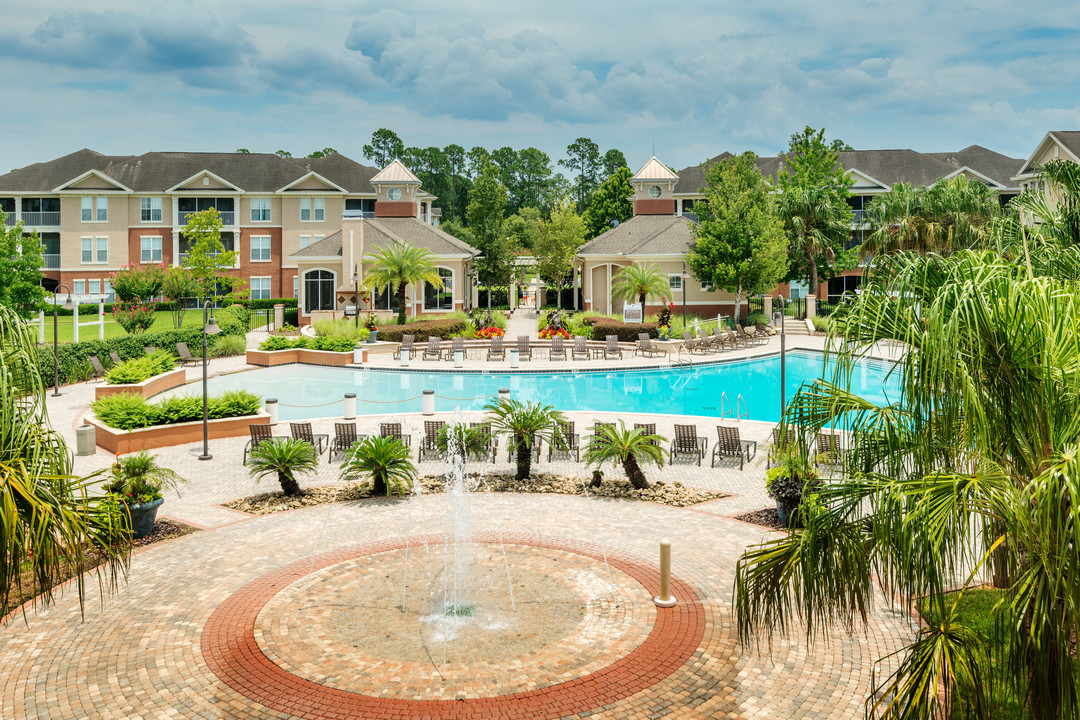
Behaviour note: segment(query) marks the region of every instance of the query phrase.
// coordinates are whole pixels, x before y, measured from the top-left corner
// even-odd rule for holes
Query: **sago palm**
[[[38,370],[37,350],[32,332],[13,309],[0,305],[0,546],[0,616],[7,614],[16,598],[31,594],[37,603],[46,604],[52,600],[52,588],[73,573],[81,606],[84,596],[85,573],[96,565],[99,582],[113,588],[128,559],[126,544],[112,544],[111,539],[126,534],[126,521],[115,505],[93,491],[95,476],[80,479],[72,476],[69,455],[62,436],[51,430],[44,402],[45,384]]]
[[[645,489],[650,486],[641,466],[641,461],[663,466],[664,454],[660,444],[666,440],[658,435],[645,434],[640,428],[627,429],[625,423],[620,420],[618,429],[612,425],[600,425],[586,448],[585,459],[586,465],[596,465],[598,469],[607,461],[620,462],[633,488]]]
[[[416,466],[411,461],[409,448],[398,438],[373,436],[360,441],[352,447],[341,468],[341,479],[346,480],[357,480],[366,475],[370,476],[372,481],[372,493],[376,495],[403,495],[411,489],[417,474]]]
[[[430,252],[407,243],[394,242],[368,257],[372,263],[365,273],[363,283],[367,288],[376,289],[390,285],[396,294],[399,306],[398,324],[406,324],[406,307],[405,300],[406,286],[412,284],[418,293],[422,292],[422,284],[427,283],[438,289],[443,288],[443,282],[437,271]]]
[[[641,265],[635,264],[621,268],[612,280],[611,293],[613,298],[629,300],[637,299],[643,309],[649,295],[662,300],[671,299],[671,294],[668,276],[664,273],[654,264]]]
[[[879,581],[886,593],[913,605],[917,599],[942,621],[924,626],[900,656],[899,669],[878,688],[868,704],[869,714],[913,718],[949,717],[954,704],[965,703],[975,717],[985,717],[988,680],[1015,685],[1030,717],[1047,720],[1078,716],[1080,703],[1075,645],[1080,619],[1080,290],[1074,281],[1035,275],[1026,265],[992,253],[963,251],[949,257],[903,253],[873,260],[860,293],[843,322],[835,376],[806,385],[789,406],[785,421],[812,432],[826,426],[847,428],[851,445],[847,476],[824,481],[814,504],[800,509],[806,528],[747,550],[737,565],[735,595],[737,627],[743,641],[784,631],[801,618],[808,640],[835,624],[847,628],[868,617]],[[991,576],[1004,591],[1011,666],[992,667],[982,638],[958,619],[957,604],[968,588]],[[903,391],[888,405],[877,404],[847,391],[858,362],[881,340],[897,341],[907,350],[896,371]]]
[[[260,442],[257,448],[250,453],[249,475],[258,480],[268,476],[276,476],[284,494],[290,496],[300,495],[302,491],[297,480],[297,475],[316,471],[318,463],[318,455],[311,443],[293,438],[282,437]]]
[[[558,423],[565,422],[565,416],[551,406],[530,402],[523,403],[517,400],[511,399],[502,401],[493,401],[484,408],[488,415],[488,422],[493,432],[502,432],[509,436],[509,447],[516,452],[516,480],[523,481],[528,479],[531,473],[531,466],[534,449],[542,440],[560,447],[565,445],[565,436],[560,430]]]

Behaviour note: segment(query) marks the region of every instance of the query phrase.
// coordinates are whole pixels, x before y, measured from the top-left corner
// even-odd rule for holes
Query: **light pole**
[[[53,313],[54,321],[54,388],[53,397],[57,397],[61,395],[59,391],[58,350],[58,330],[57,309],[54,294],[54,309]],[[67,285],[59,284],[56,289],[57,295],[61,287],[67,289],[68,294],[63,306],[66,311],[74,308],[70,289]]]
[[[689,276],[686,269],[686,264],[684,261],[681,276],[681,285],[683,317],[683,329],[686,329],[687,316],[686,315],[686,287]]]
[[[208,398],[207,391],[208,369],[208,359],[207,336],[219,334],[220,330],[212,313],[212,300],[205,300],[203,307],[203,331],[202,335],[203,367],[202,393],[203,399],[203,451],[198,460],[208,460],[212,459],[208,446]],[[209,320],[207,316],[209,311]]]
[[[358,332],[359,322],[359,312],[360,310],[359,305],[360,301],[359,290],[359,283],[358,266],[354,264],[354,271],[352,276],[352,280],[354,285],[354,299],[355,305],[354,326]]]
[[[781,420],[783,419],[785,408],[785,342],[786,338],[784,330],[784,308],[783,304],[784,298],[779,294],[776,299],[780,308],[780,313],[781,323],[780,334],[781,350],[780,357],[781,361],[780,378],[780,392],[781,414]]]

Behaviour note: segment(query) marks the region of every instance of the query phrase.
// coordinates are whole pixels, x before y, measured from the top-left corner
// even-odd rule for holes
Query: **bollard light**
[[[671,596],[670,589],[671,563],[671,544],[669,540],[663,539],[660,544],[660,582],[659,595],[654,598],[654,604],[659,607],[673,607],[676,603],[675,598]]]

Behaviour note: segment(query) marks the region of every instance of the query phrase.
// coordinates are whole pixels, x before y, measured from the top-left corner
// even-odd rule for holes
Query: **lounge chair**
[[[614,428],[616,423],[608,422],[594,421],[591,435],[586,447],[592,447],[599,445],[608,444],[606,437],[602,434],[603,428]],[[617,465],[617,460],[612,457],[612,463]]]
[[[427,457],[432,457],[437,460],[442,456],[437,441],[439,432],[446,425],[445,421],[424,421],[424,435],[418,447],[418,462],[422,461]]]
[[[583,336],[575,336],[571,356],[571,360],[576,360],[580,357],[585,360],[589,360],[589,350],[587,346],[587,339]]]
[[[559,422],[556,438],[561,438],[562,442],[549,443],[548,461],[551,462],[557,455],[560,459],[565,456],[567,459],[572,456],[576,462],[580,462],[580,452],[579,435],[574,432],[575,428],[575,422]]]
[[[608,359],[611,356],[615,356],[619,359],[622,359],[623,355],[622,350],[619,348],[617,335],[605,335],[604,359]]]
[[[411,447],[411,434],[402,434],[402,426],[400,422],[385,422],[380,424],[380,437],[390,437],[395,438],[404,443],[407,447]]]
[[[638,333],[638,343],[637,347],[634,351],[634,355],[641,355],[648,358],[661,356],[665,354],[662,350],[655,348],[651,345],[651,339],[648,333]]]
[[[487,441],[484,450],[484,459],[492,463],[496,461],[498,445],[498,437],[491,433],[490,425],[486,423],[481,423],[471,422],[469,424],[470,428],[480,428],[481,432],[487,436]]]
[[[182,367],[193,366],[198,366],[198,360],[192,356],[185,342],[177,342],[176,347],[177,353],[181,361]]]
[[[728,337],[727,333],[718,326],[713,330],[712,339],[712,343],[719,353],[719,351],[734,349],[734,346]]]
[[[106,371],[102,365],[99,359],[96,355],[89,356],[89,360],[93,368],[93,373],[91,377],[91,381],[103,381],[106,375]]]
[[[444,352],[444,359],[450,360],[454,360],[456,353],[460,351],[463,359],[467,358],[467,353],[465,347],[465,338],[460,336],[451,338],[451,347]]]
[[[268,424],[251,424],[249,427],[250,438],[244,447],[242,464],[245,465],[251,453],[263,442],[272,441],[274,438],[272,434],[272,427]]]
[[[844,467],[845,453],[842,447],[840,434],[834,432],[824,431],[818,431],[816,440],[815,464],[826,467]]]
[[[415,356],[415,335],[411,334],[406,334],[402,336],[402,341],[398,349],[394,351],[393,355],[394,359],[400,359],[402,352],[407,352],[410,360]]]
[[[729,339],[735,348],[748,346],[749,343],[745,335],[741,333],[737,333],[733,330],[729,328],[727,332]]]
[[[122,363],[123,362],[119,355],[115,351],[111,351],[109,354],[111,362],[114,366]]]
[[[424,360],[438,360],[442,358],[441,339],[442,338],[433,336],[428,338],[428,343],[423,353],[422,358]]]
[[[313,434],[312,427],[310,422],[293,422],[289,424],[292,438],[306,442],[312,445],[320,456],[326,450],[329,438],[329,434]]]
[[[640,430],[643,435],[656,435],[656,423],[635,423],[633,427],[636,429]],[[649,442],[654,445],[660,445],[656,439]]]
[[[698,342],[701,348],[707,353],[719,352],[719,350],[712,341],[712,339],[708,333],[704,331],[699,326],[698,331]]]
[[[551,344],[549,352],[549,359],[552,360],[558,359],[567,360],[567,353],[565,348],[564,339],[561,335],[556,335],[551,338]]]
[[[344,456],[348,454],[354,444],[366,436],[357,434],[355,423],[335,423],[335,432],[330,447],[328,455],[328,462],[332,463],[338,455]]]
[[[771,429],[771,446],[767,458],[767,468],[771,467],[771,463],[776,459],[781,447],[787,446],[790,447],[800,442],[800,427],[788,424],[785,437],[781,437],[781,426],[778,424]]]
[[[718,459],[729,457],[738,457],[740,462],[740,470],[743,470],[745,463],[750,461],[756,454],[757,442],[753,440],[742,441],[740,437],[739,428],[727,426],[717,426],[718,439],[713,448],[711,466],[715,467]]]
[[[504,341],[502,337],[492,337],[490,340],[490,346],[487,353],[487,360],[490,361],[494,359],[505,360],[506,353],[505,352]]]
[[[685,425],[675,424],[675,437],[670,444],[669,453],[669,464],[674,464],[675,460],[692,459],[700,466],[707,447],[707,438],[697,436],[695,425]]]
[[[519,360],[532,360],[532,355],[531,340],[529,336],[525,335],[519,335],[516,339]]]
[[[684,329],[682,334],[685,348],[690,354],[699,354],[704,355],[707,351],[700,341],[692,336],[692,331],[688,329]]]

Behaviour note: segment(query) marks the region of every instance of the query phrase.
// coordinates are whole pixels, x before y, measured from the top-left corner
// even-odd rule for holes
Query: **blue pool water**
[[[211,395],[227,389],[246,389],[264,397],[278,398],[280,420],[341,416],[343,394],[356,393],[358,415],[422,412],[422,390],[435,390],[437,411],[480,410],[502,388],[509,388],[512,398],[552,405],[559,410],[721,416],[723,394],[733,404],[741,394],[751,420],[776,421],[780,417],[779,356],[695,367],[604,372],[520,373],[431,373],[286,365],[218,377],[208,380]],[[852,391],[876,402],[899,399],[898,376],[888,377],[889,364],[865,361],[852,377]],[[823,356],[817,353],[789,352],[786,359],[786,397],[789,402],[804,381],[823,376]]]

